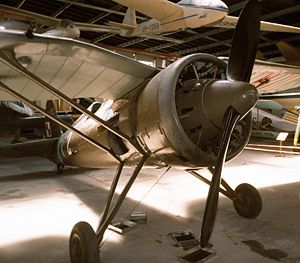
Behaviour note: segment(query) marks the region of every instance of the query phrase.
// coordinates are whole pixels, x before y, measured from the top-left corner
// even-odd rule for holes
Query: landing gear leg
[[[57,166],[57,173],[60,174],[62,173],[64,168],[64,164],[60,163],[58,163]]]
[[[251,219],[258,217],[262,210],[262,200],[261,196],[259,192],[256,188],[249,184],[245,183],[238,185],[234,191],[229,185],[228,185],[224,179],[221,179],[221,184],[224,188],[219,188],[219,192],[221,193],[233,201],[233,205],[236,211],[240,216]],[[209,185],[212,183],[207,179],[195,171],[188,171],[197,178]],[[215,170],[211,167],[209,169],[211,173]]]
[[[123,202],[127,194],[138,175],[144,164],[148,158],[148,154],[144,154],[144,155],[134,170],[133,173],[116,201],[112,207],[112,201],[115,194],[116,187],[118,183],[123,167],[124,163],[120,162],[115,176],[110,189],[107,199],[106,206],[104,210],[103,214],[96,232],[94,232],[92,228],[88,223],[84,222],[80,222],[75,225],[71,233],[69,245],[70,247],[70,255],[71,263],[99,263],[99,248],[102,241],[104,233],[109,225],[112,221],[117,213]]]

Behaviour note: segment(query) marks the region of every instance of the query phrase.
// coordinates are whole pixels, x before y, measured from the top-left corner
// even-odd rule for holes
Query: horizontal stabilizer
[[[45,139],[25,142],[13,144],[8,145],[0,146],[0,158],[9,157],[20,157],[37,156],[44,157],[50,160],[55,161],[55,159],[57,147],[58,138],[55,138],[51,139]]]
[[[110,21],[108,24],[108,25],[113,27],[127,30],[131,30],[136,28],[136,26],[128,24],[121,23]]]

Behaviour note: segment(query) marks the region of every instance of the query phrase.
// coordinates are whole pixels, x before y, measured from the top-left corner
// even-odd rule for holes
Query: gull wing
[[[115,100],[124,96],[146,79],[158,72],[157,69],[143,64],[119,54],[97,46],[76,40],[70,39],[37,35],[32,39],[27,39],[23,33],[19,33],[7,31],[2,31],[0,34],[0,50],[8,50],[13,52],[17,61],[24,66],[29,71],[65,94],[71,98],[86,97],[96,97]],[[30,99],[43,102],[54,97],[35,83],[29,80],[0,61],[0,80],[8,86]],[[0,89],[0,98],[3,100],[10,100],[13,98],[5,92]]]
[[[300,33],[300,28],[298,27],[269,22],[263,21],[261,21],[261,30],[264,31],[279,32],[296,33]],[[235,28],[238,20],[238,17],[230,16],[226,16],[224,19],[212,25],[207,25],[210,26],[227,28]]]

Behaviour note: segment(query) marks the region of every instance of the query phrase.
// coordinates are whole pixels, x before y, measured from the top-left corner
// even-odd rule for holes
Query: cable
[[[130,212],[130,214],[128,214],[129,217],[136,208],[145,198],[153,189],[165,175],[171,168],[171,166],[168,166],[168,168],[166,170],[156,181],[150,188],[143,196],[136,204]]]

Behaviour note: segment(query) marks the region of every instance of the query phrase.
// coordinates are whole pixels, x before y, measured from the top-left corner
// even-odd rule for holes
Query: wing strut
[[[101,244],[103,237],[105,231],[117,213],[123,202],[127,194],[138,175],[143,166],[147,160],[149,156],[148,154],[145,154],[141,159],[136,167],[127,183],[123,189],[123,190],[114,204],[112,208],[111,207],[111,203],[114,196],[116,187],[118,182],[118,180],[123,168],[123,163],[121,162],[118,167],[117,172],[110,188],[106,206],[99,225],[96,232],[97,237],[98,241],[98,244]],[[109,213],[109,211],[110,207],[111,209]]]
[[[120,138],[125,140],[137,151],[142,154],[145,154],[145,152],[136,141],[132,139],[124,133],[118,130],[113,126],[86,109],[61,92],[29,71],[24,67],[16,60],[14,52],[10,50],[0,50],[0,61],[21,74],[27,78],[31,80],[40,86],[44,89],[53,94],[59,98],[67,102],[73,107],[79,111],[95,121],[100,125],[101,125],[109,131],[113,133]]]

